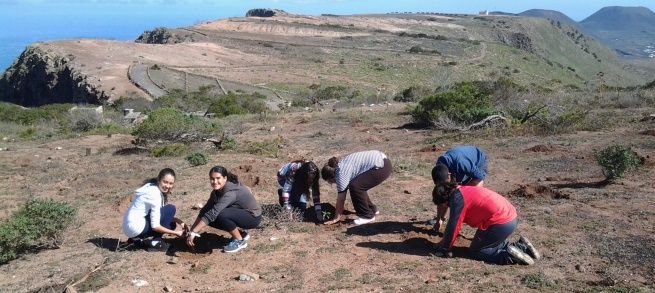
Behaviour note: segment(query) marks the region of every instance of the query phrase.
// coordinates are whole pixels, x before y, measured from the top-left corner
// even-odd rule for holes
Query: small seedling
[[[328,211],[323,211],[322,214],[323,219],[326,220],[331,219],[332,217],[332,213]]]

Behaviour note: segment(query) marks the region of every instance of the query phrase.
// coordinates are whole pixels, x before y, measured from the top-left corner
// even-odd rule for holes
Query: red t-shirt
[[[456,237],[459,233],[462,222],[470,226],[482,230],[486,230],[490,225],[504,224],[513,220],[518,216],[515,207],[503,196],[487,188],[474,186],[460,186],[456,188],[462,196],[464,205],[461,211],[454,210],[451,204],[451,217],[448,221],[457,221],[453,232],[450,239],[449,248],[454,244]]]

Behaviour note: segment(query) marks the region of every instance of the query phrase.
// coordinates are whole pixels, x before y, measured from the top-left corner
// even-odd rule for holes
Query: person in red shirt
[[[450,256],[452,247],[463,223],[478,229],[471,243],[469,250],[474,258],[486,262],[504,265],[516,263],[530,265],[540,258],[540,254],[526,237],[521,237],[517,242],[511,243],[506,239],[515,231],[518,222],[516,209],[505,197],[491,190],[481,186],[461,186],[451,182],[436,184],[433,193],[433,202],[440,207],[445,206],[450,209],[450,215],[443,236],[436,253],[439,256]],[[439,229],[438,225],[434,228]]]

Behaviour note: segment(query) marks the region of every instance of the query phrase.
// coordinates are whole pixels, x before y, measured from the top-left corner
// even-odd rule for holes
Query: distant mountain
[[[655,13],[649,9],[644,7],[626,7],[612,6],[603,8],[597,12],[583,20],[579,24],[582,29],[610,47],[615,49],[618,53],[626,57],[646,57],[655,58]]]
[[[537,17],[543,18],[550,19],[554,21],[558,21],[563,24],[567,24],[572,26],[577,27],[578,23],[564,14],[558,11],[541,9],[532,9],[524,11],[518,14],[518,16]]]
[[[494,15],[511,16],[517,16],[517,14],[513,13],[504,12],[500,11],[493,11],[489,12],[489,15]]]

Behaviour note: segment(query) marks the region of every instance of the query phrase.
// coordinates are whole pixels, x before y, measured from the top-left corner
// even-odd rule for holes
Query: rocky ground
[[[70,203],[79,209],[76,225],[65,232],[65,241],[60,248],[27,254],[0,267],[0,292],[57,292],[72,284],[79,291],[121,292],[138,291],[156,292],[293,291],[388,292],[411,291],[498,292],[517,291],[646,292],[655,290],[655,210],[652,204],[655,193],[655,139],[644,131],[655,128],[654,121],[638,121],[653,109],[617,110],[613,115],[630,122],[611,129],[547,136],[513,133],[508,130],[490,130],[461,135],[401,128],[409,119],[403,112],[403,105],[396,104],[321,112],[295,112],[277,116],[232,118],[231,123],[238,142],[275,140],[281,143],[271,151],[255,154],[240,150],[222,152],[209,149],[210,164],[191,168],[183,158],[153,158],[143,154],[120,151],[131,147],[131,135],[92,136],[45,142],[2,142],[8,150],[0,152],[0,219],[5,219],[30,198],[50,198]],[[198,212],[191,207],[206,200],[210,190],[206,174],[211,165],[220,164],[236,172],[251,187],[259,202],[269,208],[277,203],[275,172],[287,160],[304,157],[323,165],[330,156],[377,148],[389,156],[395,168],[391,178],[370,192],[381,213],[373,223],[357,227],[347,222],[331,227],[305,222],[286,222],[268,219],[260,229],[252,229],[248,248],[236,254],[223,254],[220,249],[227,241],[228,234],[210,228],[203,233],[201,247],[194,252],[175,241],[175,250],[168,254],[121,249],[121,216],[134,190],[164,167],[173,167],[178,173],[172,200],[178,207],[178,216],[191,223]],[[525,234],[542,251],[544,258],[532,266],[497,266],[466,258],[465,248],[474,229],[463,229],[454,258],[437,258],[430,255],[440,238],[430,232],[425,222],[436,214],[430,196],[432,185],[429,172],[435,159],[449,147],[463,143],[477,145],[488,152],[490,164],[487,186],[507,196],[518,209],[520,224],[513,239]],[[602,184],[603,174],[593,158],[593,150],[617,143],[629,144],[644,158],[645,164],[614,184]],[[334,186],[321,182],[322,201],[333,206],[335,199]]]

